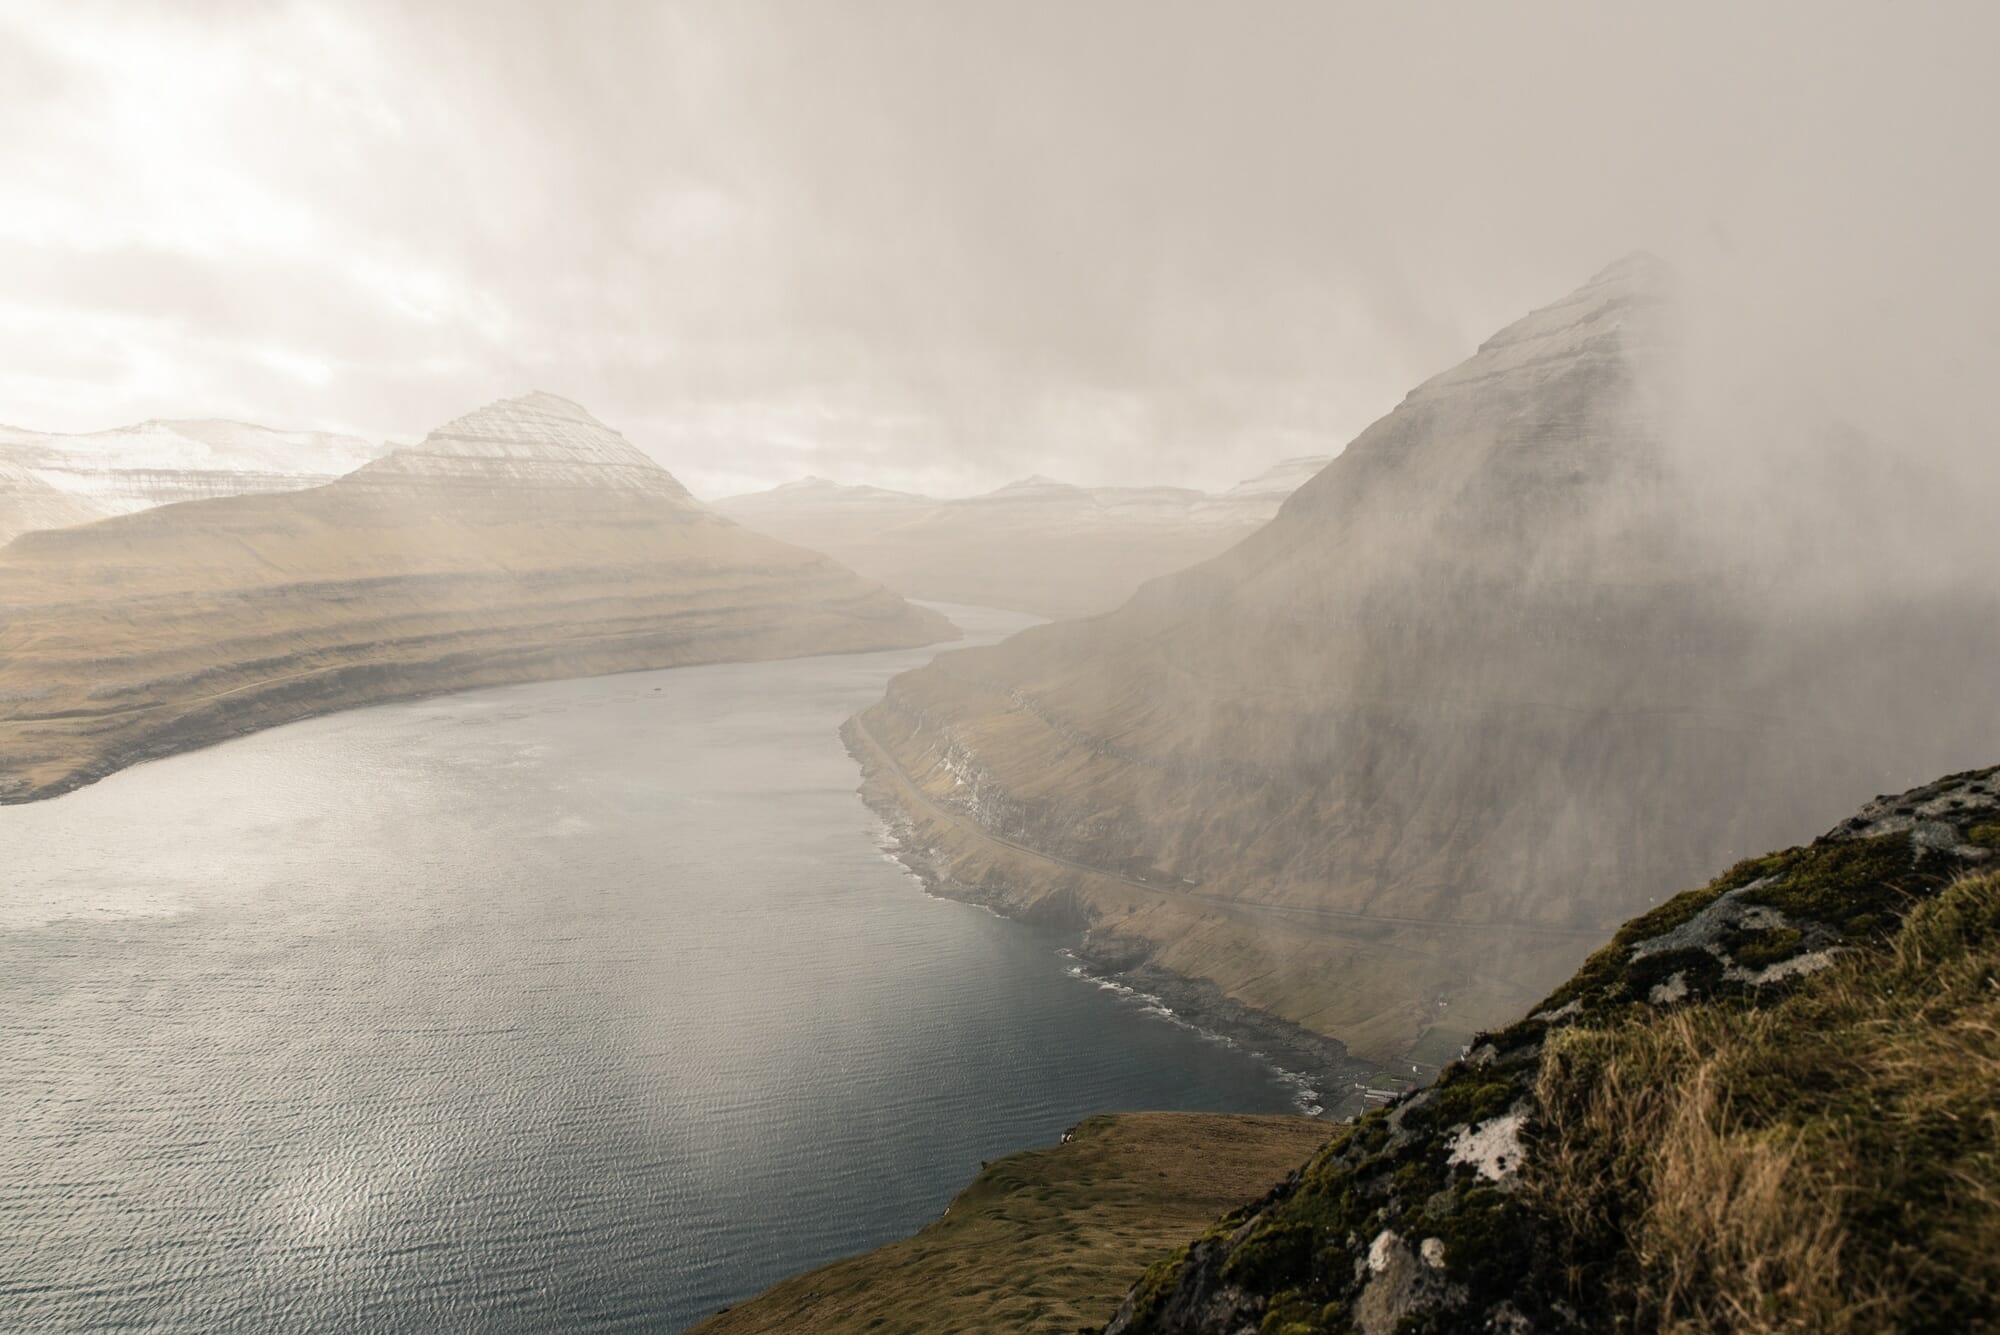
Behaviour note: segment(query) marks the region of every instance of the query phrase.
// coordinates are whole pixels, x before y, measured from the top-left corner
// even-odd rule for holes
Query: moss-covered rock
[[[1526,1019],[1476,1040],[1433,1086],[1360,1118],[1275,1191],[1148,1275],[1108,1328],[1111,1335],[1416,1334],[1447,1331],[1992,1329],[2000,1318],[2000,915],[2000,778],[1985,769],[1877,800],[1813,844],[1748,861],[1633,920]]]

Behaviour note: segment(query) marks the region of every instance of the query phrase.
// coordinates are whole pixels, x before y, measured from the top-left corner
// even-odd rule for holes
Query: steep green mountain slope
[[[1759,484],[1740,531],[1707,504],[1725,481],[1692,465],[1715,448],[1679,432],[1675,285],[1657,262],[1636,256],[1495,335],[1465,362],[1423,383],[1292,496],[1269,525],[1212,562],[1150,583],[1113,614],[1034,628],[995,646],[948,654],[896,679],[849,733],[877,800],[905,830],[904,852],[940,888],[1016,914],[1052,910],[1089,921],[1099,955],[1212,982],[1230,999],[1295,1022],[1378,1062],[1455,1050],[1469,1031],[1503,1021],[1566,976],[1615,924],[1724,864],[1826,823],[1866,794],[1971,764],[2000,750],[2000,674],[1968,667],[2000,658],[2000,598],[1980,561],[1952,559],[1966,524],[1939,527],[1928,577],[1888,580],[1877,547],[1905,543],[1952,487],[1891,450],[1821,451],[1807,474]],[[1797,559],[1753,557],[1767,539]]]
[[[1526,1018],[1486,1036],[1431,1087],[1362,1117],[1259,1202],[1230,1214],[1146,1275],[1108,1328],[1115,1335],[1377,1335],[1488,1331],[1979,1331],[2000,1328],[2000,770],[1980,770],[1877,801],[1811,845],[1748,861],[1634,920]]]
[[[939,1219],[908,1240],[798,1276],[699,1325],[700,1335],[825,1335],[1000,1331],[1069,1335],[1081,1325],[1100,1326],[1151,1259],[1284,1171],[1325,1141],[1327,1125],[1309,1118],[1143,1113],[1089,1118],[1054,1146],[1015,1154],[989,1164]]]

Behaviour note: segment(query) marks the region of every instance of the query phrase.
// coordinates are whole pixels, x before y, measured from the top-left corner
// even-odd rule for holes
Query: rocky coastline
[[[1190,977],[1156,963],[1152,942],[1099,929],[1087,902],[1077,895],[1049,895],[1024,906],[981,886],[954,876],[920,839],[907,812],[884,784],[872,782],[879,763],[851,720],[841,728],[842,742],[863,773],[861,797],[886,828],[884,850],[921,882],[928,894],[980,906],[1006,918],[1075,933],[1070,951],[1085,978],[1113,983],[1169,1013],[1165,1018],[1252,1053],[1299,1087],[1301,1111],[1330,1120],[1346,1120],[1370,1105],[1369,1090],[1402,1092],[1420,1080],[1351,1054],[1344,1043],[1230,998],[1211,980]]]

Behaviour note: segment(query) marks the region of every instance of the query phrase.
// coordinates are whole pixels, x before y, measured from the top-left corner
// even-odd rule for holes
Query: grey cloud
[[[1939,4],[1911,14],[1858,5],[1398,9],[1322,3],[854,3],[170,7],[161,21],[195,44],[234,42],[269,67],[219,106],[219,140],[180,146],[204,171],[236,172],[317,220],[321,253],[223,251],[221,269],[128,248],[66,299],[139,313],[182,302],[181,320],[220,339],[186,393],[227,379],[234,337],[268,299],[275,337],[338,368],[323,386],[262,377],[246,408],[280,425],[338,425],[406,438],[490,395],[538,385],[579,398],[710,493],[805,472],[967,491],[1034,470],[1100,480],[1225,484],[1285,454],[1333,449],[1486,334],[1635,246],[1669,254],[1717,304],[1695,355],[1717,371],[1778,384],[1863,427],[1967,443],[1992,424],[1966,387],[1994,368],[1996,202],[1985,142],[2000,106],[1980,63],[2000,32],[1985,6]],[[29,387],[0,414],[65,428],[214,409],[152,381],[91,384],[38,357],[31,333],[0,347]],[[0,92],[9,125],[37,107],[91,116],[90,32],[120,15],[75,7],[47,11],[84,57],[14,56],[43,73]],[[64,163],[12,135],[0,163],[50,209],[135,166],[114,148]],[[63,292],[11,280],[1,300],[49,302]]]

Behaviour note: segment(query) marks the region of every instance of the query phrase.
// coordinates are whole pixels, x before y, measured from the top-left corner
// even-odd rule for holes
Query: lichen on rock
[[[1746,1235],[1743,1246],[1769,1246],[1772,1257],[1708,1260],[1703,1227],[1675,1236],[1660,1173],[1686,1173],[1678,1191],[1697,1191],[1703,1170],[1730,1173],[1736,1209],[1782,1214],[1784,1172],[1803,1173],[1806,1131],[1786,1141],[1723,1134],[1727,1116],[1870,1129],[1849,1109],[1822,1110],[1826,1081],[1811,1070],[1756,1088],[1763,1067],[1748,1058],[1731,1086],[1702,1063],[1715,1045],[1784,1052],[1787,1005],[1854,1006],[1881,969],[1905,968],[1911,981],[1879,986],[1883,1006],[1903,1005],[1892,994],[1961,978],[1974,1004],[1999,1005],[1978,990],[2000,967],[2000,878],[1954,883],[2000,865],[1981,835],[2000,827],[2000,770],[1979,770],[1876,801],[1812,844],[1749,861],[1635,919],[1526,1019],[1474,1039],[1468,1057],[1446,1068],[1434,1085],[1349,1123],[1298,1173],[1152,1273],[1108,1327],[1109,1335],[1557,1332],[1618,1328],[1732,1329],[1716,1312],[1742,1300],[1660,1288],[1633,1238],[1659,1236],[1719,1274],[1763,1276],[1757,1329],[1821,1328],[1835,1229],[1799,1242]],[[1939,1192],[1975,1190],[1958,1217],[1941,1246],[2000,1237],[2000,1206],[1979,1207],[1988,1186],[2000,1200],[2000,1124],[1987,1110],[1917,1107],[1910,1120],[1912,1143],[1880,1152],[1940,1181]],[[1675,1056],[1670,1109],[1659,1086],[1618,1084],[1655,1050]],[[1990,963],[1938,970],[1939,936],[1989,952]],[[1690,1145],[1742,1159],[1735,1168],[1679,1167]],[[2000,1285],[2000,1261],[1988,1260],[1989,1274],[1922,1278],[1922,1284]],[[1823,1021],[1814,1032],[1840,1052],[1861,1044]],[[1861,1217],[1851,1228],[1911,1228],[1906,1201],[1898,1225]],[[1960,1155],[1949,1165],[1908,1164],[1916,1152]],[[1969,1030],[1958,1045],[1999,1047]],[[1829,1210],[1858,1197],[1828,1189]],[[1962,1311],[1966,1300],[1945,1295],[1938,1310]],[[1832,971],[1839,986],[1811,990]]]

